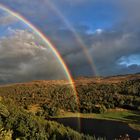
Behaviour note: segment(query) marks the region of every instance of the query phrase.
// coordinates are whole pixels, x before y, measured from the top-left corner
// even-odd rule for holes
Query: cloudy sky
[[[74,77],[79,76],[85,76],[100,75],[104,76],[121,74],[136,73],[140,72],[140,8],[140,0],[119,0],[115,1],[109,0],[29,0],[0,0],[0,3],[10,8],[24,16],[47,36],[53,43],[63,58]],[[35,79],[61,79],[65,77],[65,75],[62,67],[56,59],[52,52],[43,44],[39,38],[35,36],[26,25],[21,22],[4,11],[0,11],[0,82],[4,82],[25,81]]]

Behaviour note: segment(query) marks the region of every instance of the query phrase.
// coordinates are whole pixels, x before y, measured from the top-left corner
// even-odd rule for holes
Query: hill
[[[80,77],[75,80],[75,83],[86,84],[94,82],[95,83],[100,83],[105,84],[110,83],[110,84],[128,81],[140,79],[140,74],[139,73],[137,74],[132,74],[124,75],[120,75],[105,77],[100,77],[102,76],[98,77]]]
[[[127,75],[107,77],[94,77],[86,78],[84,77],[76,79],[74,81],[77,93],[77,98],[75,95],[68,81],[63,80],[59,81],[60,80],[44,81],[46,80],[40,81],[34,81],[26,83],[21,83],[2,86],[0,86],[0,96],[7,99],[11,99],[16,103],[14,104],[19,105],[25,108],[29,108],[32,106],[37,107],[37,106],[44,110],[44,108],[52,111],[50,114],[55,115],[55,113],[63,110],[75,112],[88,112],[86,113],[95,112],[101,112],[107,110],[105,109],[110,109],[118,107],[120,108],[124,108],[132,110],[140,110],[140,74],[130,74],[132,75]],[[79,102],[77,104],[77,100],[78,98]],[[54,114],[53,114],[52,110],[54,110]]]

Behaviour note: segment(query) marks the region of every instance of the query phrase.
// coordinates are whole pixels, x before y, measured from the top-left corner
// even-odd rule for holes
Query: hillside
[[[63,80],[59,81],[55,80],[49,81],[34,81],[26,83],[20,83],[8,85],[0,85],[0,110],[1,126],[0,137],[12,137],[9,140],[17,138],[26,139],[33,137],[37,137],[43,139],[76,139],[92,140],[93,138],[76,132],[59,124],[50,121],[46,121],[51,117],[58,116],[66,112],[71,112],[75,113],[78,112],[87,114],[94,113],[101,114],[99,113],[104,113],[108,110],[116,109],[117,110],[126,109],[130,111],[134,111],[138,114],[140,114],[140,74],[136,74],[132,75],[128,75],[109,77],[82,77],[74,80],[75,85],[77,93],[76,97],[71,86],[67,81]],[[138,128],[140,126],[139,122],[140,120],[137,116],[133,122],[131,118],[129,122],[134,126]],[[119,116],[121,117],[122,112]],[[43,125],[45,122],[45,126]]]
[[[30,106],[37,106],[41,107],[46,106],[50,108],[50,109],[54,108],[54,110],[63,110],[75,112],[76,111],[85,112],[89,113],[90,112],[98,112],[103,111],[106,109],[111,109],[117,107],[121,108],[125,108],[135,110],[139,110],[140,108],[140,74],[132,74],[130,75],[117,76],[109,77],[101,77],[79,78],[74,81],[77,93],[77,97],[75,95],[72,88],[71,87],[68,83],[68,81],[61,80],[61,81],[56,80],[48,81],[42,80],[44,81],[34,81],[26,83],[21,83],[2,86],[0,86],[0,96],[7,99],[11,99],[16,102],[14,103],[16,104],[25,107],[23,108],[27,108]],[[79,101],[78,104],[76,99],[76,97]]]
[[[36,116],[17,106],[16,106],[10,101],[5,101],[1,99],[0,104],[0,140],[57,140],[55,139],[62,140],[96,140],[95,138],[81,134],[73,130],[58,123],[51,121],[43,119],[42,117]]]
[[[75,83],[79,84],[78,83],[82,84],[83,82],[83,84],[94,83],[100,83],[104,84],[111,83],[109,84],[113,83],[111,84],[116,83],[123,82],[127,81],[140,79],[140,74],[139,73],[137,74],[120,75],[116,76],[104,77],[80,77],[75,80]]]

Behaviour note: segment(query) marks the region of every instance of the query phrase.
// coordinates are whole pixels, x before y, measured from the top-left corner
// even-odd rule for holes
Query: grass
[[[55,118],[65,118],[74,117],[89,118],[99,119],[108,120],[118,121],[127,123],[130,127],[136,130],[139,130],[140,132],[140,112],[131,111],[122,109],[121,110],[119,109],[115,109],[113,110],[109,110],[106,112],[101,114],[89,113],[86,114],[80,113],[65,112],[62,114],[61,114]]]

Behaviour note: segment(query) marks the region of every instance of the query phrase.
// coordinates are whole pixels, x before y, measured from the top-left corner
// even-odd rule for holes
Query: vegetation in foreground
[[[1,101],[0,104],[0,140],[57,140],[95,140],[97,139],[90,136],[86,136],[75,131],[67,127],[65,127],[62,125],[52,121],[45,120],[30,113],[27,113],[27,111],[15,106],[13,103],[5,101]]]

